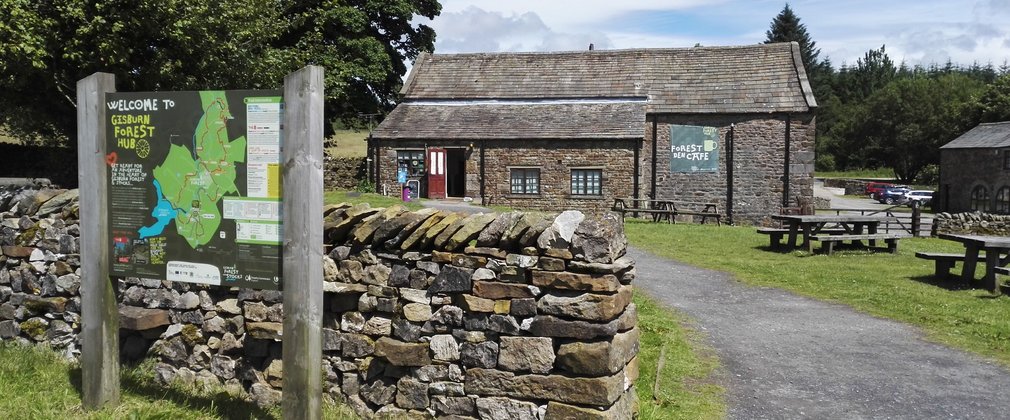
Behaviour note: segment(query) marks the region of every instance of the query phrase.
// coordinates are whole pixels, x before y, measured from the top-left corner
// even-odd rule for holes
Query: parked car
[[[897,203],[903,203],[905,200],[905,194],[911,190],[906,186],[893,186],[884,190],[878,194],[876,200],[881,203],[890,205]]]
[[[866,185],[866,194],[868,194],[871,199],[877,199],[878,194],[882,193],[886,188],[892,187],[896,186],[894,184],[882,182],[871,182]]]
[[[920,206],[925,206],[930,205],[934,191],[926,190],[912,190],[905,194],[905,200],[908,206],[911,207],[913,201],[918,201],[920,204]]]

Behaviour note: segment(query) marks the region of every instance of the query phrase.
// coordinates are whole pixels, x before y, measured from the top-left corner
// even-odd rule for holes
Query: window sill
[[[505,195],[505,198],[518,199],[534,199],[541,198],[541,194],[537,193],[538,194],[517,194],[511,193]]]
[[[568,197],[569,199],[586,200],[603,200],[606,198],[602,195],[569,195]]]

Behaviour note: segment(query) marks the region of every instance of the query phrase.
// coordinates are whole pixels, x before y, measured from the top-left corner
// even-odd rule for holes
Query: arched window
[[[984,185],[979,185],[974,187],[971,193],[970,200],[970,211],[988,212],[990,201],[988,189]]]
[[[1002,186],[996,194],[995,200],[994,213],[999,214],[1010,214],[1010,186]]]

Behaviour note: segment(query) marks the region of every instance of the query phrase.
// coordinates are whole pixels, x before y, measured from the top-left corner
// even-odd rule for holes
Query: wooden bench
[[[759,228],[756,233],[760,234],[769,235],[770,241],[770,246],[773,248],[777,248],[781,246],[782,238],[786,235],[788,235],[790,230],[787,228]],[[840,229],[823,229],[818,233],[823,234],[834,235],[845,234],[846,230],[838,228]],[[798,232],[798,234],[802,234],[802,232]]]
[[[945,253],[923,252],[916,252],[915,257],[922,259],[931,260],[935,262],[935,277],[942,279],[946,278],[956,263],[961,262],[963,263],[966,257],[963,253]],[[984,255],[980,257],[984,258]]]
[[[683,215],[698,216],[702,218],[701,223],[705,224],[709,218],[714,218],[717,224],[721,226],[721,219],[722,215],[718,211],[718,205],[714,203],[701,202],[681,201],[672,200],[668,202],[668,207],[673,210],[674,216]]]
[[[1010,267],[1009,267],[1003,266],[1005,267],[995,267],[994,270],[997,274],[1008,275],[1010,275]]]
[[[616,198],[611,210],[620,213],[623,221],[627,213],[652,215],[653,221],[665,220],[670,223],[674,223],[677,215],[688,215],[701,217],[701,224],[706,223],[709,218],[714,218],[718,225],[721,225],[722,214],[718,213],[718,206],[713,203],[692,202],[665,200],[659,200],[624,198]]]
[[[627,198],[616,198],[611,210],[620,213],[623,223],[626,213],[643,214],[647,214],[651,215],[654,222],[665,220],[669,223],[674,223],[675,210],[670,206],[668,201],[662,200],[639,199]]]
[[[819,235],[811,236],[810,239],[814,241],[818,241],[822,242],[823,249],[827,255],[833,254],[835,244],[846,241],[859,242],[864,240],[872,242],[880,239],[886,242],[888,250],[893,254],[898,252],[898,241],[903,238],[908,238],[912,235],[903,234],[877,233],[875,234],[852,234],[830,235]]]

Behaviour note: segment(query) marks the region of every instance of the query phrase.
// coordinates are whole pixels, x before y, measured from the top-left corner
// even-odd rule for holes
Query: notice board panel
[[[153,278],[184,282],[265,289],[279,289],[282,283],[281,192],[280,165],[281,150],[282,92],[278,90],[244,91],[139,92],[106,94],[107,119],[108,213],[111,247],[110,275]]]

